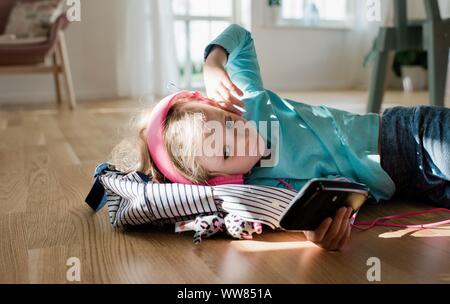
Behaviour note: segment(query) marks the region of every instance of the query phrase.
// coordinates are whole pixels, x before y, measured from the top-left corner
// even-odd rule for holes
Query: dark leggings
[[[445,107],[427,106],[416,106],[414,107],[395,107],[386,109],[383,113],[382,118],[381,141],[381,167],[389,174],[396,186],[395,196],[408,199],[424,201],[443,207],[450,208],[450,109]]]

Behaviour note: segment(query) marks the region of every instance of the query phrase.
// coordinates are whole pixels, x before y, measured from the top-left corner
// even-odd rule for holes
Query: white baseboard
[[[29,103],[36,104],[43,103],[56,102],[56,98],[55,91],[27,92],[0,92],[0,104],[25,104]],[[85,100],[90,100],[112,98],[116,98],[117,96],[115,92],[104,90],[85,90],[83,91],[76,91],[76,97],[78,101]],[[64,92],[63,95],[63,102],[65,102],[64,97]]]
[[[295,82],[265,83],[266,87],[267,88],[276,92],[279,91],[313,90],[329,90],[348,89],[352,87],[348,81],[332,81],[328,82],[305,82],[301,83]],[[0,104],[22,104],[31,103],[36,104],[43,103],[56,102],[55,91],[47,91],[33,92],[29,91],[5,92],[0,92]],[[76,93],[77,100],[90,100],[112,98],[116,98],[119,96],[114,92],[103,90],[78,90]]]

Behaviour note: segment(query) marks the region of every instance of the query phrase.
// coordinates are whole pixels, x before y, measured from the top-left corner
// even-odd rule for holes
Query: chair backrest
[[[14,5],[17,1],[18,0],[1,0],[0,3],[0,33],[3,33],[5,29],[9,14]]]
[[[3,34],[8,20],[9,15],[16,2],[20,0],[0,0],[0,34]],[[32,2],[37,0],[21,0],[21,1],[26,2]]]

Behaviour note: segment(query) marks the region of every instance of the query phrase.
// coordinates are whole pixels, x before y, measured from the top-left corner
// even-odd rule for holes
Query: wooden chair
[[[61,73],[64,81],[65,92],[71,109],[76,108],[76,100],[66,44],[65,40],[64,31],[67,27],[69,23],[64,12],[57,19],[50,30],[48,38],[45,42],[25,44],[0,44],[0,74],[29,74],[52,73],[54,79],[57,103],[60,104],[62,100],[60,77]],[[1,0],[0,5],[0,34],[4,32],[9,15],[17,0]],[[46,64],[46,58],[51,58],[51,65]]]
[[[396,51],[416,49],[427,51],[430,105],[444,106],[445,91],[450,42],[450,19],[443,20],[441,17],[437,0],[423,0],[426,11],[426,20],[422,21],[407,21],[407,5],[406,0],[394,0],[394,27],[380,27],[376,42],[376,48],[377,52],[375,60],[369,92],[369,98],[367,112],[374,112],[378,113],[380,110],[385,89],[386,78],[386,74],[388,66],[388,55],[390,51]]]

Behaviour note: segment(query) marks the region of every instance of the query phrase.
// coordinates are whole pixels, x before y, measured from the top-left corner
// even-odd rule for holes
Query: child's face
[[[218,106],[215,106],[194,102],[184,105],[196,111],[200,111],[204,113],[206,117],[206,125],[207,131],[203,135],[203,151],[198,151],[199,155],[197,159],[200,165],[213,175],[225,175],[244,174],[250,171],[253,166],[257,163],[264,153],[265,144],[263,139],[258,133],[254,124],[248,122],[242,117],[233,113],[224,110]]]

